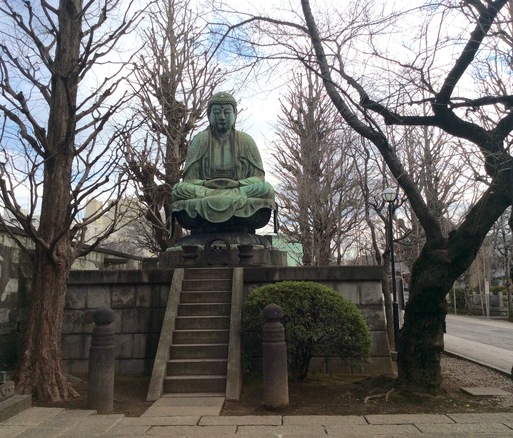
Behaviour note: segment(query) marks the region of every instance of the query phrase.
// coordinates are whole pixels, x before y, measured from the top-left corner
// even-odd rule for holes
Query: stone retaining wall
[[[33,244],[23,231],[12,227],[7,228],[0,225],[0,369],[13,367],[17,357],[17,350],[21,341],[21,333],[24,329],[32,266],[29,255],[21,250],[12,236],[13,234],[28,249],[33,248]],[[145,259],[120,253],[115,251],[98,249],[85,256],[78,258],[72,266],[72,270],[93,270],[140,269],[146,261]]]
[[[115,314],[114,327],[116,343],[116,372],[136,374],[150,373],[152,368],[172,277],[173,270],[156,269],[132,271],[88,271],[72,272],[65,306],[63,333],[63,356],[65,370],[73,375],[87,372],[87,360],[93,326],[92,313],[98,307],[107,306],[112,308]],[[317,281],[331,287],[356,304],[370,326],[372,337],[372,363],[359,372],[371,374],[389,374],[393,373],[389,346],[386,334],[385,320],[380,280],[382,275],[380,267],[344,267],[310,268],[287,267],[271,268],[244,268],[244,290],[246,295],[258,286],[278,281],[289,280]],[[313,361],[312,368],[330,372],[341,368],[338,359],[318,359]]]
[[[114,328],[116,348],[116,372],[132,374],[150,374],[157,347],[172,276],[172,270],[154,270],[114,271],[77,271],[71,273],[66,300],[62,333],[63,361],[65,370],[72,374],[87,373],[89,348],[94,324],[92,318],[94,310],[100,307],[111,307],[114,312]]]

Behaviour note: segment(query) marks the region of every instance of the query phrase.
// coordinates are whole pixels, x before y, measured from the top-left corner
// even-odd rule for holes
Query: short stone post
[[[273,409],[288,407],[289,402],[287,360],[287,353],[284,328],[281,321],[284,315],[283,311],[280,306],[274,304],[270,304],[264,308],[262,314],[265,321],[263,326],[262,341],[263,383],[263,402],[265,407]]]
[[[243,245],[237,245],[238,249],[239,264],[242,265],[251,265],[254,254],[253,251],[253,245],[245,244]]]
[[[102,414],[110,413],[113,411],[114,391],[114,374],[115,356],[114,333],[113,329],[110,325],[114,319],[114,314],[112,309],[104,307],[94,310],[93,319],[96,325],[93,330],[90,350],[89,355],[88,390],[87,407],[93,409]]]
[[[182,245],[182,261],[184,266],[193,266],[196,264],[196,260],[198,256],[198,246],[196,245]]]

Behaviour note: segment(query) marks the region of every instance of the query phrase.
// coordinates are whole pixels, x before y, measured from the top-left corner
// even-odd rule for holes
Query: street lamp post
[[[398,350],[399,324],[399,310],[397,298],[396,272],[395,267],[395,259],[393,239],[393,223],[392,223],[394,207],[394,203],[397,198],[397,193],[395,189],[391,188],[386,188],[382,194],[383,199],[388,203],[388,227],[387,231],[390,250],[391,272],[391,278],[393,302],[392,304],[393,308],[394,343],[396,351]]]

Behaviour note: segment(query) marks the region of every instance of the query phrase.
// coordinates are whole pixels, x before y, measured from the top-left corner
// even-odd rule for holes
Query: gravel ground
[[[497,402],[503,407],[513,407],[513,378],[507,375],[478,364],[451,356],[445,355],[442,359],[442,373],[444,382],[448,385],[452,385],[462,387],[486,387],[499,388],[511,394],[504,396],[496,397]]]

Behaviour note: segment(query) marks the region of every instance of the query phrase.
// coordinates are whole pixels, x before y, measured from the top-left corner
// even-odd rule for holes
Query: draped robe
[[[254,141],[249,135],[233,129],[225,136],[217,135],[209,129],[198,134],[193,140],[189,148],[184,171],[183,181],[176,184],[172,191],[173,201],[172,208],[174,212],[185,211],[189,217],[196,218],[198,215],[210,223],[221,223],[226,222],[232,218],[250,218],[259,210],[265,208],[275,211],[274,191],[271,185],[264,180],[265,175],[260,154]],[[215,180],[221,178],[238,182],[238,187],[228,188],[209,188],[204,185],[209,180]]]

